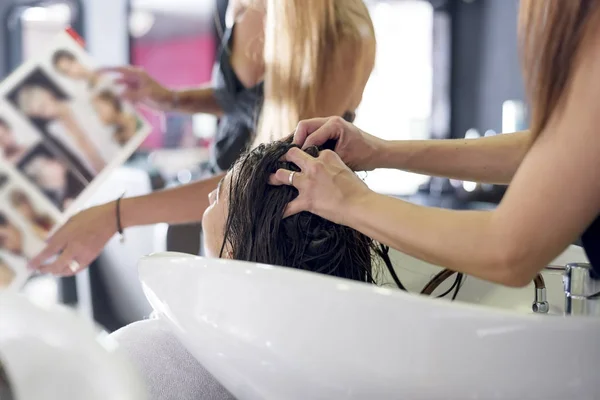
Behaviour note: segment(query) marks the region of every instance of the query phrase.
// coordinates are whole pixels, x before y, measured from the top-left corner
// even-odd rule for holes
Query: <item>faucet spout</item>
[[[536,313],[548,313],[549,309],[549,304],[546,298],[546,287],[544,279],[540,272],[539,272],[533,280],[535,289],[534,301],[532,307],[532,311]]]

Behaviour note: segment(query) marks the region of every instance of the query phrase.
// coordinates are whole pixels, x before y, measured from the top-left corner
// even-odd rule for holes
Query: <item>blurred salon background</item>
[[[372,14],[378,42],[376,65],[357,113],[356,123],[359,127],[388,139],[474,138],[518,130],[528,126],[516,45],[517,0],[365,0]],[[87,50],[100,66],[130,64],[142,67],[166,87],[184,88],[208,83],[226,22],[227,0],[4,0],[0,4],[0,77],[5,78],[25,60],[42,52],[55,34],[71,26],[84,38]],[[167,250],[199,254],[201,229],[198,224],[173,226],[156,225],[131,229],[124,244],[114,238],[90,269],[74,278],[62,279],[43,277],[32,279],[26,286],[27,295],[40,302],[61,302],[77,307],[83,315],[98,322],[110,331],[147,316],[150,311],[137,278],[136,261],[141,255]],[[187,183],[197,178],[208,158],[208,151],[219,121],[211,115],[166,114],[140,109],[152,126],[152,133],[130,159],[103,184],[89,205],[117,198],[126,188],[131,196]],[[377,191],[434,206],[464,209],[494,208],[503,195],[504,187],[426,177],[397,171],[377,170],[363,175],[368,185]]]

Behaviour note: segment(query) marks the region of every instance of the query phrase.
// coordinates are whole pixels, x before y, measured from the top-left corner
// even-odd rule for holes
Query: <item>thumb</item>
[[[312,119],[304,120],[299,122],[295,131],[293,139],[293,144],[300,146],[303,146],[307,138],[315,131],[322,126],[327,122],[328,118],[314,118]]]
[[[283,218],[284,219],[304,211],[306,211],[303,205],[300,197],[298,197],[289,203],[288,203],[284,211]]]
[[[313,146],[320,146],[327,142],[328,140],[332,139],[336,140],[340,138],[344,128],[335,118],[330,118],[327,122],[313,132],[312,134],[308,136],[302,148],[303,149]]]

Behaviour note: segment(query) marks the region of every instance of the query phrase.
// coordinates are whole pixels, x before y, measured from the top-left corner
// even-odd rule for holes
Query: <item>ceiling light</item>
[[[136,38],[140,38],[148,34],[154,25],[155,21],[155,17],[153,13],[149,11],[141,10],[134,10],[131,14],[129,18],[129,30],[132,37]]]

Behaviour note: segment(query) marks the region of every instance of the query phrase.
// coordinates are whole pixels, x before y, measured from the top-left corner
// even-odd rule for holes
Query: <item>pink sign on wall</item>
[[[198,86],[210,81],[215,57],[215,45],[214,38],[210,35],[201,35],[203,36],[181,38],[157,41],[140,40],[132,46],[132,60],[133,64],[144,68],[149,74],[166,87],[173,88],[181,88]],[[153,130],[141,147],[148,149],[161,148],[163,143],[164,121],[164,115],[153,111],[144,109],[140,111],[152,126]]]

